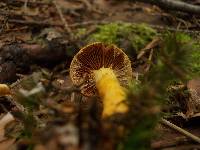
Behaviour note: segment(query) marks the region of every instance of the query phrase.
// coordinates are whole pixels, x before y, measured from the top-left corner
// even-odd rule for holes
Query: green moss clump
[[[110,44],[112,43],[117,45],[122,48],[124,48],[128,51],[135,51],[136,53],[141,49],[145,47],[145,45],[149,43],[157,34],[156,30],[153,29],[147,25],[143,24],[139,24],[121,23],[109,23],[111,24],[101,25],[99,26],[97,32],[89,36],[88,41],[89,42],[102,42]]]
[[[190,66],[191,65],[190,71],[194,73],[198,76],[200,76],[200,43],[197,43],[196,47],[195,45],[195,51],[194,49],[190,56],[191,60]]]
[[[200,59],[199,61],[200,55],[200,43],[197,39],[193,38],[187,34],[181,33],[176,33],[175,37],[177,42],[176,45],[181,51],[176,53],[179,56],[175,56],[174,59],[179,59],[175,62],[181,62],[177,65],[180,65],[185,69],[189,71],[187,72],[193,76],[200,76]]]
[[[200,43],[194,38],[187,34],[178,32],[176,33],[172,33],[164,34],[162,40],[163,38],[162,44],[159,51],[156,52],[158,52],[157,57],[157,65],[154,67],[160,68],[163,80],[166,80],[173,81],[175,76],[176,80],[180,79],[185,81],[200,75],[200,60],[199,62],[200,54]],[[178,68],[179,71],[172,72],[172,67]],[[150,79],[153,79],[153,83],[154,81],[155,74],[153,77],[151,75]]]

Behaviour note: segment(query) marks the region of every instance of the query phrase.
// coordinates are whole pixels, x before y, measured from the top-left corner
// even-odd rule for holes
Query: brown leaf
[[[5,139],[4,134],[5,136],[5,128],[7,124],[15,120],[14,119],[14,118],[11,113],[7,113],[0,121],[0,141],[4,140]]]
[[[0,142],[0,149],[3,150],[11,150],[11,148],[13,145],[15,141],[15,139],[7,139],[5,140]]]

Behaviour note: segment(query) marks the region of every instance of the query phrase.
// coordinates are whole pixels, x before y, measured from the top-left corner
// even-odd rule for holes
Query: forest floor
[[[101,110],[99,102],[93,101],[89,98],[81,95],[77,87],[73,85],[69,75],[69,67],[74,55],[84,46],[99,39],[104,42],[108,39],[119,47],[124,49],[131,59],[134,77],[140,80],[151,68],[147,60],[151,58],[152,53],[151,49],[159,47],[160,41],[154,34],[158,35],[168,32],[172,33],[179,32],[192,37],[197,41],[200,39],[200,18],[198,15],[168,10],[164,10],[154,5],[134,1],[100,0],[59,0],[55,1],[45,0],[1,0],[0,5],[0,83],[9,85],[12,95],[0,96],[0,149],[24,149],[45,150],[50,149],[54,150],[65,149],[75,150],[82,149],[116,149],[120,149],[120,141],[114,132],[120,133],[119,128],[112,124],[108,131],[103,131],[103,121],[97,118]],[[163,104],[161,110],[166,119],[192,134],[200,138],[200,80],[191,78],[183,88],[176,85],[172,92],[172,99],[177,103]],[[161,122],[157,124],[154,130],[157,134],[150,141],[150,149],[175,150],[200,150],[200,143],[189,137],[166,125]],[[133,48],[128,30],[126,35],[116,33],[118,28],[122,28],[126,23],[135,26],[148,26],[147,32],[151,34],[148,40],[143,42],[131,52]],[[190,98],[184,96],[182,92],[184,88],[195,90],[197,96],[194,100],[198,101],[198,108],[189,102],[193,96],[190,92]],[[141,29],[137,28],[130,31],[135,33],[144,31],[136,31]],[[197,0],[192,3],[197,5],[200,4]],[[92,113],[96,113],[95,117],[91,117]],[[156,59],[156,52],[153,58]],[[108,35],[100,35],[104,33]]]

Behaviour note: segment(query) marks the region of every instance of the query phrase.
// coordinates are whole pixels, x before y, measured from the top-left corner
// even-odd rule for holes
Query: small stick
[[[160,38],[156,38],[154,39],[149,43],[144,47],[146,48],[141,49],[139,54],[137,55],[137,59],[140,59],[145,53],[146,55],[146,52],[156,47],[156,45],[157,47],[160,40]]]
[[[28,0],[25,0],[24,5],[24,11],[26,14],[28,10],[27,9]]]
[[[152,48],[150,52],[150,54],[148,60],[148,65],[145,69],[145,72],[148,72],[150,68],[152,63],[151,63],[153,56],[154,49]]]
[[[161,119],[161,121],[160,122],[165,125],[173,129],[186,136],[187,137],[188,137],[197,142],[200,143],[200,138],[183,129],[170,122],[165,119]]]
[[[55,0],[53,2],[58,12],[62,22],[63,22],[64,26],[65,29],[70,36],[71,38],[69,39],[72,39],[73,36],[72,31],[69,26],[63,15],[62,11],[60,7]]]

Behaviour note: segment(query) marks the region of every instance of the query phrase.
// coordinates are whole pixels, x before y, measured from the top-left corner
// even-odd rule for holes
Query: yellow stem
[[[116,113],[124,113],[128,111],[128,107],[124,101],[126,98],[126,94],[124,88],[120,86],[119,82],[114,73],[112,69],[108,68],[100,68],[99,70],[95,70],[94,73],[96,84],[97,89],[99,94],[103,101],[103,118],[106,117],[110,116]]]

